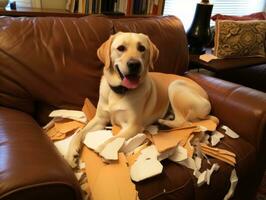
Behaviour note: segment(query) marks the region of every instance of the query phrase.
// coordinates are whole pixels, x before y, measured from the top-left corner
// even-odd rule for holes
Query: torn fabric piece
[[[75,137],[75,136],[80,130],[81,129],[77,129],[75,132],[75,133],[68,137],[62,140],[56,141],[55,140],[54,144],[60,153],[63,157],[66,157],[68,150],[70,147],[70,143],[73,137]]]
[[[163,167],[157,157],[160,155],[155,146],[156,145],[152,145],[142,150],[136,161],[137,162],[134,162],[130,168],[130,173],[131,179],[137,182],[152,177],[161,173],[163,169]]]
[[[178,145],[175,150],[174,154],[169,157],[170,160],[174,162],[179,162],[184,160],[188,158],[188,154],[187,149],[183,148],[182,146]]]
[[[87,119],[84,113],[85,112],[74,110],[69,110],[59,109],[61,110],[56,110],[52,111],[49,115],[49,117],[59,117],[63,118],[70,119],[82,122],[83,123],[87,123]]]
[[[109,164],[104,163],[101,157],[91,150],[87,148],[83,148],[81,159],[86,163],[86,171],[90,194],[91,192],[91,199],[110,200],[110,199],[119,200],[119,199],[136,200],[138,196],[135,186],[132,182],[130,178],[129,168],[127,166],[127,162],[125,157],[123,153],[119,153],[119,158],[117,161],[113,161]]]
[[[224,139],[224,135],[218,131],[217,130],[213,132],[211,136],[211,144],[212,146],[216,146],[220,141],[223,137]]]
[[[55,129],[56,129],[62,133],[65,134],[69,132],[79,128],[83,128],[85,125],[85,124],[78,121],[69,120],[65,119],[62,120],[57,122],[54,122],[54,125]]]
[[[233,195],[238,182],[238,178],[236,172],[236,171],[234,168],[231,173],[230,180],[231,185],[230,186],[229,190],[226,195],[225,194],[224,200],[229,200]]]
[[[239,138],[239,135],[227,126],[224,125],[221,127],[224,131],[225,129],[225,134],[232,138],[237,139],[235,138]]]
[[[98,130],[100,131],[95,131],[91,132],[88,134],[86,134],[85,138],[83,143],[89,148],[92,149],[97,152],[100,152],[101,146],[103,144],[109,139],[113,137],[112,131],[108,130]]]
[[[147,138],[145,134],[141,133],[138,134],[132,138],[128,139],[124,144],[124,145],[121,150],[122,152],[126,153],[126,154],[131,152],[133,151],[144,142],[146,138]]]
[[[207,169],[203,172],[198,174],[198,178],[197,183],[198,187],[202,186],[205,183],[207,183],[208,186],[210,184],[210,180],[211,176],[213,173],[213,172],[218,170],[219,169],[219,165],[216,163],[214,163],[211,168],[212,169]]]
[[[208,155],[223,161],[233,166],[235,166],[236,162],[236,158],[235,160],[236,155],[233,153],[227,150],[223,149],[210,147],[205,144],[200,143],[202,144],[200,144],[201,149],[204,154]]]

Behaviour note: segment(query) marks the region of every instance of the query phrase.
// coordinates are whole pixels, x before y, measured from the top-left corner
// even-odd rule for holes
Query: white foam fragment
[[[159,127],[155,125],[151,125],[149,126],[144,130],[146,130],[152,135],[154,135],[158,133],[159,129]]]
[[[174,154],[169,157],[170,160],[174,162],[179,162],[184,160],[188,158],[187,151],[188,150],[182,147],[183,146],[178,145],[175,149],[175,150]]]
[[[197,156],[197,158],[196,156],[194,160],[195,162],[195,168],[193,172],[193,174],[196,178],[200,178],[199,177],[201,174],[201,172],[199,171],[201,167],[202,159],[201,158]]]
[[[60,153],[64,158],[66,158],[68,150],[69,150],[70,147],[71,149],[70,144],[73,137],[74,139],[75,135],[81,130],[80,128],[76,130],[75,133],[70,136],[65,138],[65,139],[57,141],[54,142],[54,144]]]
[[[209,137],[211,137],[207,134],[205,134],[202,138],[201,144],[202,143],[207,144],[208,146],[209,142]]]
[[[195,156],[194,162],[195,160],[195,165],[198,170],[200,170],[202,162],[202,159],[201,158],[197,156],[196,158]]]
[[[207,178],[207,170],[206,170],[200,174],[197,181],[197,186],[200,187],[201,186],[206,182]]]
[[[85,162],[81,162],[80,160],[79,165],[79,169],[85,169],[86,167],[86,166]]]
[[[196,178],[200,178],[199,177],[201,174],[202,173],[198,170],[196,168],[193,172],[193,174]]]
[[[136,181],[137,182],[148,178],[159,174],[162,172],[163,167],[160,162],[162,160],[167,158],[175,152],[175,148],[170,149],[162,153],[159,153],[155,145],[151,145],[140,151],[142,152],[141,153],[138,157],[136,162],[131,166],[130,171],[131,176],[132,180]]]
[[[220,132],[218,131],[214,131],[212,135],[211,136],[211,145],[214,146],[218,144],[223,137],[224,139],[224,135]]]
[[[155,145],[151,145],[147,147],[142,150],[141,151],[141,155],[139,156],[153,157],[157,159],[157,158],[159,155],[160,154],[157,149]]]
[[[224,125],[221,127],[221,128],[225,130],[225,134],[232,138],[237,139],[235,138],[239,138],[239,135],[231,129],[228,127]]]
[[[78,181],[79,181],[85,172],[75,172],[75,175]]]
[[[145,179],[152,177],[161,173],[163,169],[163,167],[161,163],[154,157],[153,156],[149,157],[146,154],[146,158],[142,157],[141,159],[137,159],[137,161],[131,166],[130,171],[130,175],[132,180],[138,182]]]
[[[157,157],[158,161],[161,161],[168,158],[174,154],[176,150],[176,148],[173,148],[169,149],[161,153],[159,153],[159,155]]]
[[[193,175],[197,177],[198,178],[197,182],[197,186],[199,187],[203,185],[205,183],[209,184],[208,185],[210,184],[210,180],[211,176],[213,173],[213,172],[218,170],[219,169],[219,165],[216,163],[214,163],[211,168],[212,169],[208,169],[201,173],[200,174],[199,170],[195,170],[193,173]]]
[[[125,138],[117,137],[119,138],[116,138],[112,141],[106,145],[100,153],[100,154],[104,159],[109,160],[118,160],[118,152],[123,145],[125,141]]]
[[[196,168],[196,165],[194,160],[190,157],[189,157],[185,160],[177,162],[178,163],[181,165],[193,170],[197,169]]]
[[[52,111],[49,115],[49,117],[59,117],[64,118],[71,119],[82,122],[82,123],[86,123],[87,121],[87,119],[85,113],[81,111],[72,110],[68,110],[60,109],[61,110],[56,110]]]
[[[236,186],[238,182],[238,178],[236,172],[236,171],[234,168],[231,173],[230,180],[231,184],[229,189],[227,193],[224,198],[224,200],[228,200],[229,199],[233,196]]]
[[[210,184],[210,179],[213,172],[218,170],[220,167],[217,163],[214,163],[209,171],[209,169],[207,169],[207,175],[206,173],[207,177],[206,175],[207,180],[206,181],[209,186]]]
[[[101,150],[102,144],[103,144],[109,139],[113,137],[112,132],[111,130],[101,130],[97,131],[89,132],[88,135],[87,133],[84,142],[84,143],[87,147],[96,151],[97,152],[99,152]]]
[[[126,153],[126,154],[131,152],[133,151],[140,145],[145,141],[146,137],[146,135],[142,133],[140,133],[138,134],[132,138],[130,138],[130,139],[126,141],[121,149],[122,152]]]

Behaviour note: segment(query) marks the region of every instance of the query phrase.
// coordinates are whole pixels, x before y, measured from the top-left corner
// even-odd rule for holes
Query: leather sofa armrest
[[[224,124],[228,126],[239,134],[243,138],[250,143],[256,148],[257,152],[263,152],[261,148],[266,149],[265,139],[266,135],[266,94],[257,90],[249,88],[243,86],[219,79],[201,74],[197,73],[187,73],[186,76],[194,80],[206,90],[209,96],[210,101],[212,105],[212,114],[219,118],[222,124]]]
[[[68,200],[81,199],[81,194],[78,183],[71,169],[59,154],[47,136],[43,134],[42,130],[34,120],[30,116],[25,113],[7,108],[0,107],[0,189],[0,199],[7,200],[20,199],[37,200],[56,200],[61,199]]]

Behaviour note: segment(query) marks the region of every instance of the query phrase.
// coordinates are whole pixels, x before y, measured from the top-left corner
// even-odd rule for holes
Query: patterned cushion
[[[265,47],[266,25],[266,20],[237,21],[229,20],[216,20],[215,41],[215,45],[214,52],[215,56],[220,58],[237,57],[249,56],[247,57],[265,57]]]

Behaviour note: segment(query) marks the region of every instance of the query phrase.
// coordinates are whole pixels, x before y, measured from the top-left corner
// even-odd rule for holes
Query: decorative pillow
[[[244,57],[242,56],[249,57],[265,57],[265,46],[266,24],[266,20],[237,21],[227,20],[217,20],[215,30],[215,42],[214,53],[217,57],[221,58]]]
[[[266,12],[256,12],[258,13],[249,14],[251,15],[237,16],[227,15],[217,14],[211,17],[211,18],[213,21],[220,20],[233,20],[237,21],[252,20],[266,20]]]

